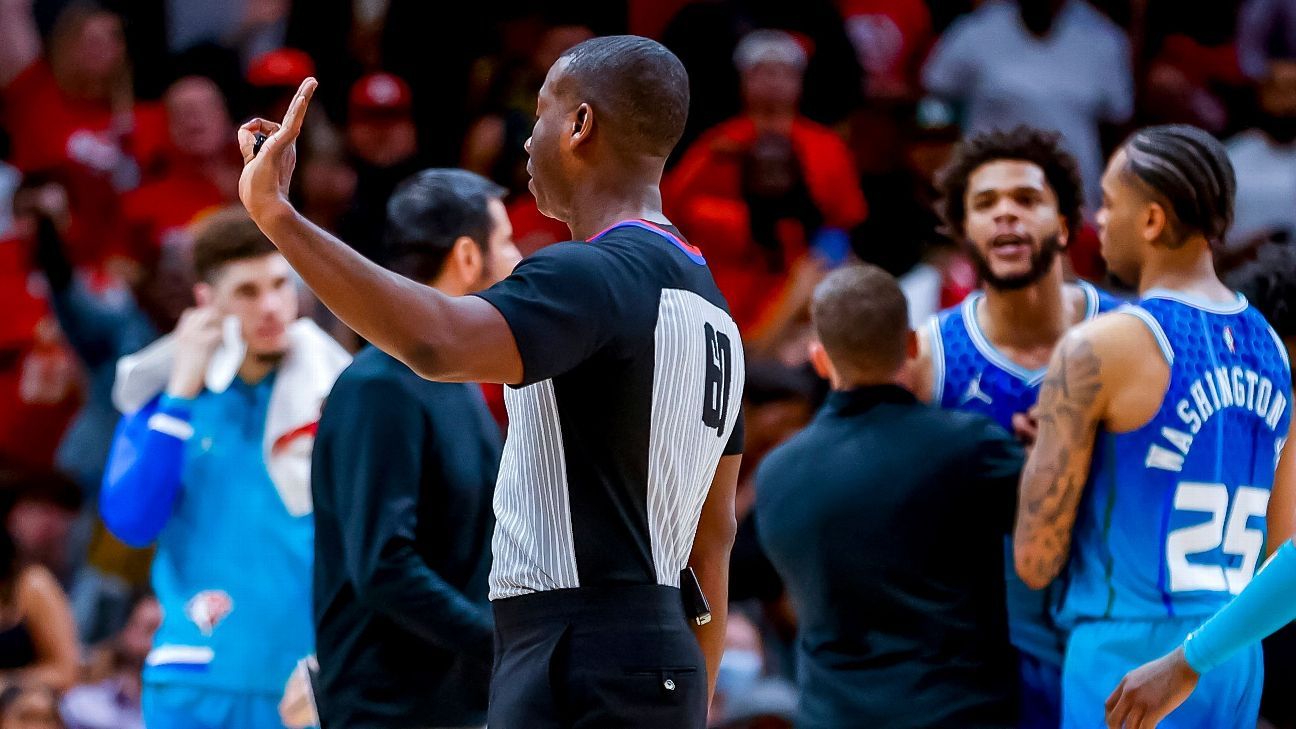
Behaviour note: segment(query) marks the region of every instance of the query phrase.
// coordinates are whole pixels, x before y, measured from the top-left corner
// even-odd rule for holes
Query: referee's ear
[[[587,103],[581,103],[574,114],[574,120],[569,144],[573,148],[590,138],[593,133],[595,125],[595,115],[593,107]]]

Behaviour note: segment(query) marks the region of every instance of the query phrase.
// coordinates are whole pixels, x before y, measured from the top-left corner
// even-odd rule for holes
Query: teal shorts
[[[1181,644],[1189,632],[1197,628],[1207,618],[1197,618],[1139,622],[1098,621],[1080,624],[1070,634],[1062,675],[1063,729],[1102,729],[1105,725],[1105,702],[1127,672],[1169,652]],[[1190,698],[1159,725],[1163,729],[1255,729],[1257,721],[1263,682],[1262,652],[1258,644],[1239,653],[1202,677]]]
[[[192,686],[147,684],[144,688],[142,700],[145,725],[148,729],[285,729],[277,710],[281,697],[262,694],[240,694]]]

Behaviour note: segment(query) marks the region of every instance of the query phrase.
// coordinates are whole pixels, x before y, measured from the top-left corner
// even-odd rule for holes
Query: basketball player
[[[1153,726],[1189,696],[1202,675],[1233,655],[1296,620],[1296,545],[1285,541],[1245,590],[1172,652],[1127,674],[1107,701],[1108,726],[1134,725],[1141,714],[1144,726]],[[1255,260],[1230,273],[1225,283],[1245,294],[1254,308],[1262,313],[1281,338],[1291,358],[1296,348],[1296,254],[1296,248],[1275,244],[1262,249]],[[1285,641],[1265,645],[1265,696],[1261,711],[1269,712],[1268,702],[1275,694],[1285,700],[1289,687],[1290,652]],[[1284,447],[1275,479],[1296,479],[1296,447]],[[1269,523],[1270,543],[1283,536],[1287,527],[1276,521]],[[1278,503],[1276,492],[1270,503],[1270,510],[1292,515],[1296,509]],[[1286,489],[1286,496],[1296,495],[1296,489]]]
[[[735,532],[734,497],[742,440],[739,404],[744,380],[740,336],[699,250],[687,243],[662,215],[659,183],[666,159],[684,131],[689,81],[680,60],[656,42],[631,35],[592,39],[568,50],[551,68],[538,97],[538,119],[527,145],[531,186],[541,211],[567,223],[576,241],[548,247],[528,258],[503,282],[472,296],[453,298],[383,270],[303,218],[288,202],[296,137],[316,82],[306,80],[281,125],[256,119],[239,130],[245,165],[239,194],[252,216],[324,302],[357,332],[428,379],[506,383],[510,425],[494,502],[497,519],[489,588],[496,620],[496,658],[487,723],[494,729],[561,727],[703,727],[723,645],[729,552]],[[269,135],[257,155],[256,134]]]
[[[1064,284],[1062,254],[1071,235],[1082,223],[1082,189],[1075,160],[1061,148],[1058,135],[1020,126],[1012,131],[982,133],[963,142],[940,177],[943,216],[949,233],[963,240],[985,286],[972,294],[961,305],[934,316],[920,334],[920,357],[914,373],[919,396],[942,407],[977,412],[992,418],[1010,432],[1015,428],[1028,437],[1032,430],[1027,413],[1035,403],[1049,357],[1065,330],[1119,304],[1087,283]],[[1048,590],[1030,590],[1023,585],[1006,556],[1010,637],[1019,654],[1022,696],[1020,726],[1054,729],[1059,721],[1061,669],[1065,637],[1052,623]]]
[[[1290,429],[1291,377],[1286,352],[1274,331],[1246,300],[1222,284],[1214,272],[1210,245],[1223,239],[1232,218],[1235,178],[1222,144],[1198,128],[1177,125],[1147,128],[1132,135],[1113,157],[1102,180],[1104,198],[1099,217],[1104,256],[1115,275],[1138,284],[1139,303],[1070,330],[1054,353],[1038,404],[1039,438],[1024,470],[1015,539],[1016,567],[1027,586],[1043,587],[1068,566],[1059,622],[1071,630],[1063,671],[1063,727],[1096,727],[1104,722],[1104,699],[1127,671],[1171,650],[1250,581],[1264,547],[1268,504],[1285,503],[1292,479],[1275,480],[1276,457]],[[1260,647],[1254,645],[1204,675],[1196,693],[1165,721],[1171,727],[1255,727],[1262,683]],[[1290,534],[1290,518],[1277,517],[1282,533],[1273,546]],[[1125,726],[1141,726],[1139,716]]]

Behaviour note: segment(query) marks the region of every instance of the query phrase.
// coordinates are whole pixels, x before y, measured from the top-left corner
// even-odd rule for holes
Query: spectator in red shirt
[[[124,240],[119,194],[137,186],[141,167],[156,155],[165,137],[165,123],[160,108],[134,102],[121,21],[115,14],[89,6],[72,5],[58,18],[44,56],[41,40],[32,15],[32,0],[0,0],[0,101],[4,103],[6,128],[13,141],[13,164],[23,172],[48,171],[67,187],[71,201],[72,221],[68,236],[71,254],[77,263],[97,263],[120,251]]]
[[[10,235],[0,237],[0,458],[29,467],[49,467],[62,434],[80,405],[80,373],[51,309],[43,282],[33,271],[30,261],[38,237],[42,232],[36,209],[41,206],[38,178],[29,176],[14,196],[14,223]]]
[[[795,292],[808,293],[814,285],[790,287],[788,283],[805,277],[790,275],[804,264],[813,243],[825,229],[848,230],[865,220],[866,207],[849,149],[836,133],[803,117],[798,111],[807,54],[789,33],[764,29],[745,36],[734,54],[741,76],[745,113],[704,133],[684,155],[663,184],[663,196],[671,216],[692,242],[704,249],[717,283],[730,305],[734,317],[748,338],[779,329],[789,315],[804,309]]]
[[[413,100],[409,85],[401,78],[389,73],[378,72],[365,75],[351,87],[347,118],[344,130],[350,165],[356,172],[356,185],[351,207],[340,223],[340,235],[365,256],[374,259],[381,250],[386,222],[387,201],[396,186],[422,166],[417,132],[412,111]]]
[[[130,257],[147,269],[152,267],[164,245],[183,245],[187,236],[186,229],[203,214],[237,201],[237,185],[242,163],[235,142],[234,126],[221,91],[213,81],[205,77],[189,76],[172,83],[164,98],[170,141],[159,175],[126,196],[124,203],[130,241]]]

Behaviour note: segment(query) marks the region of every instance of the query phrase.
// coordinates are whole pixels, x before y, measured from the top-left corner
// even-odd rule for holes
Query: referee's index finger
[[[300,86],[285,116],[279,133],[290,141],[297,137],[304,122],[305,112],[316,88],[318,87],[318,81],[313,77],[307,77]]]

